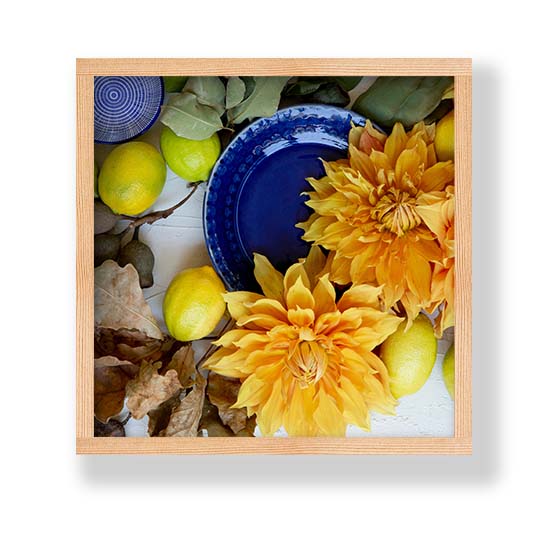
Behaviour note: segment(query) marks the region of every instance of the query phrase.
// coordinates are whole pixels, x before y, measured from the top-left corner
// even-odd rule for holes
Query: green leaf
[[[171,129],[176,135],[195,140],[202,140],[208,138],[223,127],[219,114],[214,108],[200,103],[195,95],[191,93],[181,93],[170,99],[167,105],[163,107],[160,121]]]
[[[288,95],[297,95],[299,96],[311,94],[318,90],[321,86],[322,82],[311,81],[306,79],[302,79],[297,82],[289,86],[285,93]]]
[[[365,116],[384,127],[392,127],[396,122],[400,122],[407,128],[424,119],[438,106],[446,89],[452,84],[452,77],[432,77],[379,77],[366,92],[359,97],[354,104],[353,110]]]
[[[348,106],[350,99],[346,91],[340,88],[339,84],[333,83],[323,85],[310,96],[310,101],[325,104],[343,107]]]
[[[226,94],[226,108],[229,109],[234,107],[238,105],[244,99],[246,91],[246,86],[244,82],[241,78],[237,77],[230,77],[227,83]]]
[[[356,87],[363,77],[361,76],[354,77],[348,76],[341,77],[334,77],[334,80],[338,83],[340,87],[346,91],[349,91]]]
[[[164,88],[167,93],[171,93],[180,92],[183,88],[187,81],[188,77],[184,76],[164,76]]]
[[[182,91],[192,93],[197,96],[199,103],[214,108],[221,116],[225,110],[225,87],[222,81],[217,77],[198,76],[200,77],[190,77]]]
[[[424,120],[425,124],[429,124],[437,122],[449,112],[454,108],[454,101],[451,99],[442,99],[440,103],[431,114],[427,116]]]
[[[231,122],[237,124],[249,119],[259,117],[268,117],[274,114],[277,109],[280,99],[281,91],[290,77],[253,77],[254,86],[249,96],[242,102],[238,105],[228,110],[228,116]],[[244,81],[246,85],[246,95],[247,93],[248,85],[252,85],[250,80],[246,78]]]

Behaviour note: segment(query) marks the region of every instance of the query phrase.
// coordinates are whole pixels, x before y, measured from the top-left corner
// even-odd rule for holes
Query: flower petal
[[[305,327],[309,326],[313,323],[315,319],[315,315],[313,309],[307,308],[302,309],[298,305],[296,309],[289,309],[288,314],[288,319],[291,324],[298,327]]]
[[[338,407],[333,398],[326,394],[322,388],[320,388],[318,394],[318,405],[314,413],[314,419],[322,435],[331,436],[344,436],[346,431],[346,424]]]
[[[266,257],[258,253],[254,253],[254,274],[257,281],[261,287],[265,296],[279,301],[283,304],[283,275],[275,269]]]
[[[406,149],[401,152],[396,162],[395,169],[395,174],[396,178],[401,181],[406,173],[410,178],[415,176],[419,170],[419,166],[421,162],[417,148],[412,149]]]
[[[250,292],[242,291],[238,291],[234,292],[226,293],[223,296],[224,300],[227,304],[228,309],[233,319],[237,320],[243,316],[249,314],[249,308],[246,304],[253,304],[256,300],[264,298],[262,295]]]
[[[382,291],[381,287],[377,287],[366,284],[359,285],[354,285],[344,293],[338,302],[337,307],[341,312],[352,307],[379,307],[380,303],[380,298]]]
[[[314,311],[316,316],[326,312],[331,312],[337,310],[335,289],[331,283],[330,283],[328,274],[326,274],[320,278],[313,291]]]
[[[268,399],[260,409],[257,415],[257,424],[263,436],[271,436],[281,427],[283,419],[283,414],[285,407],[282,395],[282,381],[280,377],[273,385],[271,393]]]
[[[439,162],[424,171],[420,185],[422,190],[426,192],[440,191],[445,189],[446,186],[453,183],[454,179],[454,164],[451,162]]]
[[[408,139],[404,129],[401,123],[396,123],[393,128],[391,135],[387,139],[385,145],[384,151],[389,159],[391,164],[391,168],[394,169],[399,156],[402,151],[406,146]]]

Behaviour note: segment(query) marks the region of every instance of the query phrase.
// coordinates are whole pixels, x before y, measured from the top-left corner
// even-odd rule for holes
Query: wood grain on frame
[[[463,59],[245,59],[110,59],[77,59],[77,376],[77,431],[76,452],[82,454],[455,454],[470,454],[472,449],[471,360],[471,322],[472,318],[471,275],[471,59]],[[455,76],[456,202],[455,230],[456,248],[456,275],[455,302],[456,316],[455,339],[456,366],[455,377],[455,429],[453,438],[379,438],[375,437],[357,438],[93,438],[93,192],[93,77],[97,75],[302,75],[362,75],[366,76],[395,75],[403,76],[450,75]]]
[[[369,76],[404,75],[450,75],[454,76],[471,75],[471,60],[455,58],[428,59],[424,58],[376,59],[372,58],[364,59],[333,58],[289,59],[264,58],[178,59],[165,58],[155,59],[145,58],[139,59],[133,58],[123,59],[119,58],[91,59],[77,59],[77,70],[78,74],[103,75],[182,75],[186,76],[203,75],[240,76],[255,75],[261,76],[292,75],[296,76],[357,75]]]
[[[77,437],[92,437],[94,407],[93,390],[94,322],[93,318],[94,304],[93,234],[94,222],[93,208],[94,192],[94,168],[93,99],[93,75],[77,75],[77,196],[77,257],[76,261],[77,307],[77,382]]]

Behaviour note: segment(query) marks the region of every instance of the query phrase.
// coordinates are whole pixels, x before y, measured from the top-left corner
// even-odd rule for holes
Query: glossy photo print
[[[455,91],[455,76],[221,76],[93,76],[94,258],[93,437],[100,438],[232,438],[246,439],[341,438],[455,438],[456,432],[455,405],[456,349],[456,252]]]

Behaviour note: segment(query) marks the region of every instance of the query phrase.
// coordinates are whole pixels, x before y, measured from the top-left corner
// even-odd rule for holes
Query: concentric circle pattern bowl
[[[162,77],[138,76],[110,76],[102,77],[96,76],[94,82],[94,138],[96,143],[107,143],[111,144],[123,142],[132,139],[146,131],[151,127],[158,117],[164,97],[164,86]]]

